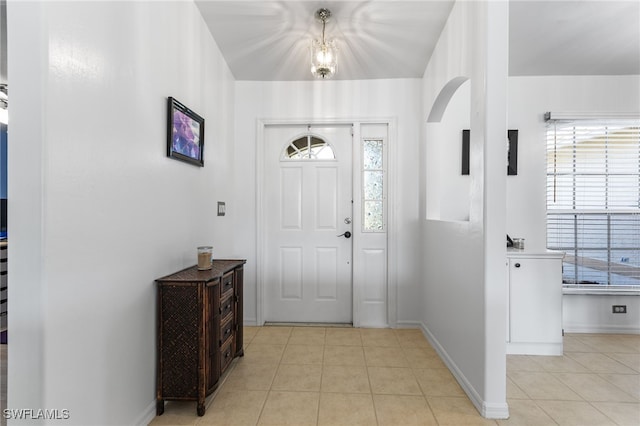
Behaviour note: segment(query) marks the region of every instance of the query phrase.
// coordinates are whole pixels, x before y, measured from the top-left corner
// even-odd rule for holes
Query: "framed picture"
[[[185,162],[202,167],[204,166],[204,158],[203,154],[204,146],[204,118],[203,118],[172,97],[168,97],[168,104],[167,156]]]
[[[508,158],[507,175],[517,175],[518,169],[518,130],[508,130],[508,143],[509,141],[508,150]]]
[[[518,130],[508,130],[508,153],[507,175],[517,175],[518,168],[517,162],[518,158]],[[465,128],[462,132],[462,144],[461,167],[461,175],[470,175],[470,130]]]

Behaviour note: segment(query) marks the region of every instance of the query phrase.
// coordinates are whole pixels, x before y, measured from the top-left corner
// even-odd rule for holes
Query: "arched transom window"
[[[285,150],[283,157],[284,159],[301,160],[334,160],[336,157],[333,149],[328,142],[317,136],[308,134],[293,141]]]

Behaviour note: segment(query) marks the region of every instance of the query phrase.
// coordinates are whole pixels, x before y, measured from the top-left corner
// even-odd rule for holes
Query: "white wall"
[[[397,245],[397,322],[414,321],[419,315],[419,300],[415,297],[419,289],[419,261],[417,254],[419,249],[418,190],[418,149],[419,143],[420,79],[398,79],[392,80],[289,82],[236,82],[236,181],[239,189],[235,201],[238,212],[235,218],[239,237],[237,250],[249,258],[245,270],[245,324],[255,324],[257,316],[256,273],[256,176],[255,172],[256,130],[258,119],[315,119],[362,119],[397,118],[397,135],[392,135],[390,151],[394,154],[397,173],[396,185],[390,189],[395,192],[395,205],[391,206],[396,218],[396,240],[389,243]]]
[[[512,236],[525,238],[526,248],[534,251],[546,249],[546,125],[543,117],[545,112],[640,112],[640,76],[545,76],[541,77],[509,77],[509,128],[519,130],[518,175],[507,177],[507,232]],[[640,310],[640,296],[586,295],[563,295],[563,326],[567,332],[640,332],[639,314]],[[612,304],[627,304],[628,314],[612,314]]]
[[[471,84],[467,79],[453,94],[441,119],[437,124],[429,125],[427,137],[429,142],[426,148],[426,156],[429,160],[429,166],[426,171],[426,214],[428,219],[452,221],[468,221],[470,210],[470,175],[461,175],[462,161],[462,134],[464,129],[470,129],[470,106]]]
[[[214,244],[215,255],[226,256],[235,253],[231,242],[234,205],[229,204],[226,218],[215,217],[216,200],[233,201],[233,122],[234,80],[194,4],[189,2],[8,2],[9,74],[12,98],[9,143],[10,291],[8,407],[68,409],[71,417],[65,424],[144,424],[155,414],[155,279],[195,263],[197,245]],[[205,167],[200,168],[166,158],[166,97],[173,96],[206,118]]]
[[[423,239],[423,307],[419,318],[426,332],[479,411],[486,417],[503,418],[509,416],[506,401],[506,297],[507,283],[504,234],[506,210],[505,190],[506,182],[506,123],[508,35],[504,23],[508,21],[508,2],[456,2],[424,75],[423,94],[425,127],[422,155],[423,177],[427,177],[433,169],[440,167],[438,157],[429,155],[441,135],[451,135],[453,144],[460,144],[460,136],[440,127],[444,126],[431,112],[442,107],[443,95],[466,78],[470,79],[469,103],[471,139],[469,188],[451,188],[453,197],[468,197],[469,216],[467,221],[453,221],[447,216],[422,221]],[[431,212],[428,198],[422,190],[423,213]],[[426,190],[428,183],[423,182],[422,188]]]

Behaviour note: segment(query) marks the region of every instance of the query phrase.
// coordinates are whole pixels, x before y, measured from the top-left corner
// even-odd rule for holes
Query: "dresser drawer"
[[[219,311],[220,313],[220,319],[221,323],[227,321],[227,316],[228,316],[232,317],[233,311],[233,295],[230,295],[230,296],[223,300],[221,300]]]
[[[227,342],[233,335],[234,329],[234,325],[233,316],[229,315],[225,320],[225,322],[221,323],[220,330],[220,336],[219,347],[224,346]]]
[[[220,350],[220,373],[222,374],[230,364],[234,357],[233,350],[234,344],[234,339],[232,338],[225,344],[224,344]]]
[[[234,275],[233,270],[224,275],[221,282],[220,289],[221,299],[225,298],[229,295],[233,294],[234,286]]]

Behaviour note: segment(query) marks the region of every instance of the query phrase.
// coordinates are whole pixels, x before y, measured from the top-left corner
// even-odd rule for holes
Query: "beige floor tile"
[[[599,352],[631,353],[637,352],[633,345],[629,345],[620,335],[584,335],[578,337],[578,340],[585,344],[594,348]]]
[[[287,344],[289,338],[293,327],[261,327],[257,332],[252,341],[252,343],[267,344],[277,345],[281,345]]]
[[[634,370],[635,372],[640,373],[640,353],[608,353],[607,351],[606,355],[611,358],[617,361]]]
[[[284,425],[301,426],[317,424],[319,400],[320,393],[314,392],[281,392],[271,391],[268,395],[257,425],[275,425],[279,426]]]
[[[404,352],[399,346],[388,347],[380,346],[365,346],[364,349],[365,360],[367,366],[394,367],[408,367]]]
[[[563,338],[563,352],[566,354],[570,352],[597,352],[597,349],[593,347],[586,344],[579,339],[578,335],[565,335]]]
[[[417,329],[396,329],[395,331],[397,339],[399,343],[402,347],[414,347],[427,349],[431,349],[429,342],[423,334],[421,330]]]
[[[570,373],[556,373],[555,376],[556,377],[587,401],[594,402],[594,401],[605,402],[636,402],[635,398],[614,385],[610,383],[596,374]]]
[[[326,330],[325,343],[327,345],[350,346],[362,346],[362,341],[360,333],[360,329],[346,328],[329,328]]]
[[[561,426],[605,426],[614,425],[616,424],[586,401],[536,401],[539,406],[555,421]]]
[[[371,394],[326,393],[321,393],[318,421],[318,426],[336,426],[340,425],[347,426],[355,426],[359,425],[366,426],[376,425],[376,415]]]
[[[425,396],[465,396],[464,392],[451,373],[446,369],[415,369],[414,373],[422,391]]]
[[[427,397],[427,401],[437,421],[439,426],[458,426],[465,425],[469,426],[482,425],[497,425],[496,421],[485,419],[481,416],[471,402],[466,397]]]
[[[260,327],[252,326],[244,326],[243,329],[243,337],[244,343],[249,343],[246,341],[250,341],[256,334]]]
[[[447,368],[445,364],[434,350],[430,348],[416,347],[402,347],[403,351],[409,367],[416,369],[419,368]]]
[[[589,370],[581,364],[569,357],[565,356],[537,356],[535,359],[535,363],[542,366],[543,370],[549,372],[585,373],[589,372]]]
[[[633,349],[636,353],[640,353],[640,335],[636,334],[625,334],[623,335],[618,335],[617,338],[626,345]]]
[[[638,375],[616,374],[600,374],[598,375],[634,397],[638,401],[640,401],[640,378]]]
[[[545,371],[542,365],[537,362],[535,358],[528,355],[507,355],[507,372],[515,371],[519,371],[540,372]]]
[[[195,423],[199,418],[196,413],[196,409],[197,403],[194,401],[166,401],[164,413],[160,416],[156,416],[149,424],[149,426],[156,426],[173,425],[177,426],[188,425],[195,425]]]
[[[532,400],[513,400],[509,402],[509,419],[497,421],[499,425],[512,426],[546,426],[557,425],[557,423],[550,417]]]
[[[581,364],[591,371],[596,373],[633,374],[637,373],[634,370],[615,360],[601,353],[569,353],[568,356]]]
[[[269,390],[276,371],[276,366],[265,364],[241,363],[237,363],[233,370],[226,379],[223,385],[226,390]]]
[[[255,426],[264,405],[267,395],[267,391],[221,391],[215,397],[212,404],[208,407],[204,416],[198,421],[198,425],[240,425]]]
[[[364,351],[362,346],[325,346],[324,355],[324,360],[323,358],[324,365],[365,365]]]
[[[522,390],[532,399],[538,400],[539,399],[543,400],[546,399],[566,401],[579,401],[583,399],[580,396],[553,376],[552,373],[540,372],[531,372],[515,371],[517,372],[508,373],[508,377]]]
[[[393,329],[361,329],[361,334],[362,342],[363,346],[395,347],[399,346],[399,342]]]
[[[182,415],[178,415],[165,412],[162,416],[156,416],[149,424],[149,426],[178,426],[195,425],[199,418],[194,415],[190,415],[186,414]]]
[[[323,366],[321,389],[322,392],[357,393],[371,393],[366,366]]]
[[[508,377],[506,383],[507,391],[507,400],[516,399],[520,400],[523,399],[530,399],[530,397],[523,391]]]
[[[412,370],[408,368],[388,367],[368,367],[369,379],[371,387],[371,391],[375,394],[406,395],[422,395],[421,391]]]
[[[640,425],[640,403],[603,402],[591,403],[600,411],[615,422],[617,424],[623,426],[636,426]]]
[[[289,345],[325,345],[325,339],[326,329],[323,327],[294,327],[288,342]]]
[[[320,388],[322,373],[322,365],[281,364],[277,371],[270,389],[278,391],[312,391],[319,392]]]
[[[255,343],[251,343],[245,347],[244,356],[239,360],[246,363],[261,364],[274,364],[276,365],[280,363],[285,346],[283,345],[272,345]]]
[[[436,426],[437,423],[424,397],[420,396],[394,395],[374,395],[373,397],[376,415],[379,426]]]
[[[321,365],[323,361],[323,357],[324,347],[321,345],[287,345],[282,356],[282,364],[310,364]]]
[[[468,424],[547,425],[551,419],[558,424],[576,426],[617,424],[639,426],[633,419],[640,417],[640,336],[626,335],[568,334],[564,336],[565,357],[507,355],[507,396],[512,418],[496,422],[482,418],[419,329],[377,329],[269,326],[265,327],[244,327],[245,357],[235,360],[231,371],[225,376],[215,397],[210,399],[205,416],[197,417],[195,402],[168,401],[164,415],[155,418],[150,425],[186,425],[283,424],[354,424],[402,426],[416,424],[464,425]],[[398,358],[405,360],[402,367],[388,367],[384,363],[396,363]],[[411,393],[417,388],[416,395],[386,395],[387,392]]]

